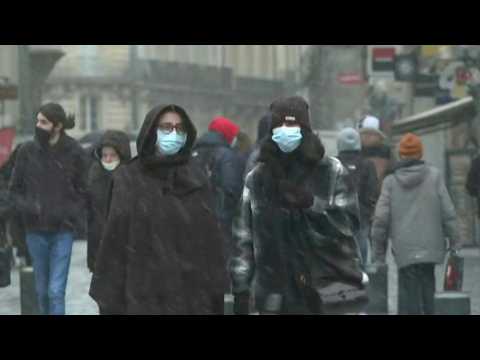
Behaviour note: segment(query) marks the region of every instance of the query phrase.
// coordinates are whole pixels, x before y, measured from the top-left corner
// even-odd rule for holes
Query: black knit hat
[[[285,121],[294,121],[298,123],[302,128],[307,129],[311,129],[309,114],[309,106],[307,102],[303,98],[298,96],[283,98],[278,99],[271,104],[270,108],[272,115],[272,120],[271,129],[273,129],[282,126]]]
[[[67,116],[62,106],[58,104],[54,103],[48,103],[41,106],[38,112],[42,114],[51,122],[56,126],[60,123],[63,124],[63,128],[66,130],[73,129],[75,126],[75,117],[73,114]]]

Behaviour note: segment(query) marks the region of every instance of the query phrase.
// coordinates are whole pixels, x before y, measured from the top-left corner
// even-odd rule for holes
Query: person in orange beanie
[[[400,140],[399,151],[400,160],[391,173],[384,180],[380,197],[376,207],[372,230],[372,239],[374,250],[374,263],[379,264],[385,263],[388,237],[392,242],[392,250],[398,269],[399,286],[398,293],[398,314],[419,315],[434,315],[435,271],[435,264],[443,264],[447,249],[447,237],[449,249],[456,251],[461,247],[455,208],[445,186],[443,176],[439,170],[423,161],[423,145],[420,137],[409,132]]]

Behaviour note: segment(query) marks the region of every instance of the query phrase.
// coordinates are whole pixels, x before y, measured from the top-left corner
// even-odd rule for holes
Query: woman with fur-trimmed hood
[[[277,99],[271,106],[272,119],[269,138],[262,143],[258,163],[248,175],[242,197],[240,213],[234,224],[235,253],[230,265],[234,296],[234,310],[236,314],[246,314],[249,310],[250,295],[254,293],[256,309],[263,314],[303,314],[322,313],[321,300],[317,290],[337,279],[360,285],[364,279],[359,263],[358,250],[352,235],[359,225],[357,198],[352,186],[348,183],[346,170],[337,159],[324,156],[325,150],[320,140],[311,130],[308,105],[304,99],[299,97]]]
[[[88,226],[87,237],[87,266],[90,271],[94,272],[96,256],[101,238],[103,233],[103,229],[106,222],[109,194],[112,184],[113,173],[118,170],[120,166],[128,162],[131,158],[130,142],[126,133],[116,130],[107,130],[103,135],[95,149],[92,151],[96,161],[91,165],[88,176],[87,219]]]

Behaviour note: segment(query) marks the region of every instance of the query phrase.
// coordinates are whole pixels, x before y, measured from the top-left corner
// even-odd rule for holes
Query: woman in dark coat
[[[114,174],[112,198],[107,222],[97,258],[90,294],[105,314],[179,315],[200,314],[222,314],[224,293],[227,280],[223,254],[223,238],[214,214],[212,196],[207,180],[200,169],[190,162],[192,145],[196,138],[196,129],[184,109],[175,105],[154,107],[147,115],[137,141],[138,156]]]
[[[94,155],[96,160],[92,165],[89,171],[88,182],[88,192],[87,217],[88,224],[87,243],[87,265],[90,271],[94,271],[95,260],[107,215],[108,200],[113,174],[122,165],[131,159],[131,153],[128,135],[121,131],[109,130],[104,133],[99,143],[94,151]]]
[[[234,297],[234,313],[246,315],[249,311],[250,296],[254,296],[256,309],[262,314],[317,314],[325,312],[320,293],[331,284],[338,281],[360,288],[364,287],[366,276],[360,268],[358,250],[353,236],[359,225],[357,197],[353,187],[348,181],[346,170],[337,159],[326,156],[323,145],[311,130],[308,105],[304,99],[297,97],[279,99],[271,105],[272,119],[270,127],[270,137],[261,143],[257,165],[248,173],[241,202],[239,215],[234,222],[233,233],[236,245],[230,266]]]

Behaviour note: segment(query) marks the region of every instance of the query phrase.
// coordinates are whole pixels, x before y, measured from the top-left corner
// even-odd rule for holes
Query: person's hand
[[[248,315],[249,313],[250,292],[246,291],[245,292],[234,294],[234,302],[233,311],[235,315]]]

